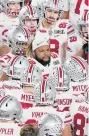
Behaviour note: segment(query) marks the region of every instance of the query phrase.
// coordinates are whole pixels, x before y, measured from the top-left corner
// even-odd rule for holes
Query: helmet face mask
[[[39,19],[41,16],[41,9],[40,11],[39,7],[34,6],[30,5],[27,6],[22,8],[19,15],[20,24],[23,26],[26,26],[30,31],[31,32],[36,32],[36,30],[38,26]]]
[[[61,119],[58,115],[53,114],[50,114],[46,115],[43,119],[40,124],[39,131],[39,136],[43,135],[44,136],[57,136],[61,134],[62,132],[62,123],[63,123]]]
[[[14,49],[15,54],[17,55],[21,55],[26,56],[26,49],[30,48],[29,47],[29,44],[27,43],[18,43],[17,45],[17,42],[15,47],[13,47]]]
[[[3,9],[7,15],[9,15],[11,17],[17,17],[18,16],[21,9],[24,4],[24,0],[0,0],[2,1],[2,5]]]
[[[28,42],[30,41],[30,37],[29,39],[30,35],[30,34],[27,29],[28,28],[23,28],[20,26],[15,26],[11,28],[8,32],[8,41],[9,45],[12,49],[15,54],[20,55],[24,55],[25,57],[26,53],[26,49],[30,46]]]
[[[47,0],[49,1],[45,1],[44,0],[43,5],[45,16],[45,18],[48,23],[52,25],[54,25],[59,18],[63,8],[63,5],[61,0]]]
[[[89,24],[85,23],[86,24],[79,24],[79,28],[80,34],[82,37],[86,37],[88,40],[89,36],[88,32],[89,26]]]
[[[46,21],[50,24],[55,24],[58,18],[59,18],[59,14],[58,11],[52,10],[50,8],[46,8],[45,11],[45,17]]]
[[[38,28],[38,23],[37,19],[32,19],[28,18],[30,19],[25,19],[25,25],[28,29],[29,27],[30,32],[36,32],[37,26]]]
[[[87,41],[89,38],[89,34],[88,33],[89,27],[88,14],[87,12],[86,14],[84,13],[82,17],[80,17],[82,18],[78,20],[78,29],[80,34],[82,38],[86,37]]]

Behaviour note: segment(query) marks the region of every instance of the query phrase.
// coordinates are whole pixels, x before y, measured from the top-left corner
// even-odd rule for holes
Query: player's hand
[[[23,86],[23,90],[26,94],[27,93],[33,94],[34,92],[34,87],[30,87],[29,85],[29,87]]]
[[[82,41],[83,43],[83,45],[87,43],[88,41],[88,40],[85,36]]]
[[[0,56],[2,56],[9,53],[11,50],[11,48],[5,45],[1,45],[3,46],[0,46]]]

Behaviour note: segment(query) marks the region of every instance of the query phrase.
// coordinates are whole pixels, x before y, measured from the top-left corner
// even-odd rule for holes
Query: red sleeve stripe
[[[72,119],[69,120],[63,122],[66,124],[72,122]]]
[[[68,118],[72,116],[68,115],[64,118]]]

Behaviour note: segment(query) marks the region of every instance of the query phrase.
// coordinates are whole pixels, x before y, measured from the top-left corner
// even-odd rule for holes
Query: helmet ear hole
[[[22,64],[21,60],[20,63],[21,64]]]
[[[6,103],[6,107],[8,107],[8,103]]]

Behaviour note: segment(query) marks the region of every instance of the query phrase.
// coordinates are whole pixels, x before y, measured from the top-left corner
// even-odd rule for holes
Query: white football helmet
[[[43,1],[43,7],[45,15],[45,18],[48,23],[53,24],[58,20],[61,15],[63,9],[63,5],[62,0],[46,0],[48,1]],[[49,11],[50,14],[49,14],[46,12],[51,10],[56,11],[58,13],[59,13],[57,17],[55,16],[53,15],[55,14],[51,14]]]
[[[22,83],[28,86],[28,85],[33,86],[34,86],[39,83],[41,82],[42,74],[42,72],[39,67],[37,67],[35,60],[29,60],[29,66],[26,72],[25,70],[24,73],[21,74],[21,78],[20,79]],[[26,65],[26,67],[27,67],[27,66]]]
[[[82,81],[86,79],[88,75],[88,65],[86,61],[87,60],[85,60],[82,58],[78,56],[77,57],[73,56],[72,57],[65,61],[64,67],[66,71],[67,71],[70,76],[71,80],[75,81],[76,82]]]
[[[44,74],[46,75],[42,75],[41,83],[37,84],[35,87],[35,91],[34,95],[35,101],[38,105],[46,105],[53,104],[55,100],[56,96],[56,90],[54,84],[54,80],[51,78],[49,78],[49,74]]]
[[[41,16],[41,10],[38,10],[40,9],[36,6],[28,5],[29,6],[24,6],[21,10],[19,16],[20,23],[21,25],[25,25],[25,23],[26,19],[30,19],[34,20],[35,19],[39,20],[39,19]]]
[[[44,0],[43,2],[43,6],[46,8],[48,8],[52,10],[53,10],[60,12],[58,11],[63,10],[63,5],[62,0],[45,0],[47,1]]]
[[[0,119],[3,120],[20,120],[22,116],[22,106],[21,105],[15,97],[11,96],[7,96],[3,97],[0,101]]]
[[[20,11],[20,10],[24,4],[24,0],[1,0],[2,9],[4,10],[6,14],[13,16],[18,16]],[[7,7],[9,6],[7,5],[12,3],[12,4],[16,3],[20,3],[21,8],[19,10],[15,11],[14,12],[11,8]]]
[[[89,28],[89,21],[86,21],[86,18],[85,20],[79,19],[78,22],[78,29],[80,30],[78,30],[81,36],[84,37],[85,33],[87,36],[86,37],[88,40],[89,42],[89,36],[88,32]],[[83,29],[84,27],[87,27],[87,31],[86,28],[84,33]],[[88,14],[89,14],[89,13],[88,12]]]
[[[15,54],[20,55],[25,55],[26,54],[25,47],[24,49],[23,45],[28,45],[29,33],[27,29],[20,26],[13,26],[15,27],[11,27],[8,32],[8,43],[11,48],[12,48],[15,53]]]
[[[63,122],[61,118],[57,115],[53,114],[49,114],[45,116],[45,117],[41,123],[39,128],[39,132],[38,136],[43,136],[41,135],[46,136],[60,136],[62,133],[62,126]]]
[[[22,75],[23,75],[28,71],[29,63],[29,62],[26,57],[22,56],[16,56],[12,58],[8,64],[7,69],[7,74],[12,77],[18,79],[20,79]]]
[[[59,90],[67,91],[69,89],[70,83],[70,78],[68,74],[65,70],[65,69],[60,66],[56,66],[58,67],[53,67],[52,71],[51,69],[51,74],[49,75],[51,79],[51,75],[54,79],[55,85],[55,87],[58,91]]]

